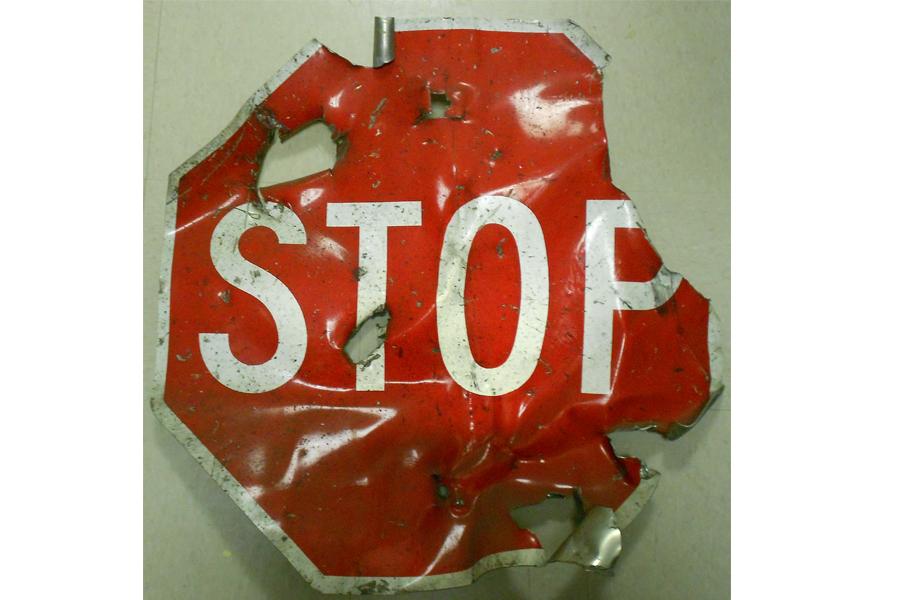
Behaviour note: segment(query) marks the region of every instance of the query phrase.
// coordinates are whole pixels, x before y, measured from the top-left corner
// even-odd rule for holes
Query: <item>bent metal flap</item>
[[[250,99],[229,127],[170,176],[160,295],[158,364],[153,409],[164,423],[315,588],[329,592],[388,592],[462,586],[490,568],[565,560],[591,568],[608,568],[621,548],[621,531],[648,499],[658,475],[635,458],[616,456],[606,434],[636,427],[676,438],[694,423],[720,391],[715,321],[708,302],[680,275],[668,270],[650,244],[631,200],[612,184],[602,113],[602,76],[606,54],[575,24],[435,19],[378,22],[376,69],[356,66],[313,41]],[[333,169],[260,190],[257,175],[275,135],[284,139],[319,119],[331,126],[340,151]],[[571,536],[548,548],[510,512],[549,498],[575,498],[579,511]],[[443,96],[450,103],[442,115],[434,99]]]

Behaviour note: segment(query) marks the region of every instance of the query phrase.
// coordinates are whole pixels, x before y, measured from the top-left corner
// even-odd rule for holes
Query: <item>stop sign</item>
[[[613,430],[641,428],[676,437],[692,425],[721,389],[711,306],[683,277],[667,269],[648,241],[632,202],[611,183],[602,112],[603,50],[573,24],[439,20],[398,21],[391,61],[377,68],[359,68],[313,41],[256,93],[220,136],[171,174],[160,301],[155,413],[315,588],[330,592],[383,592],[456,586],[498,566],[542,564],[552,558],[605,568],[618,552],[618,533],[645,501],[656,475],[635,458],[616,457],[606,435]],[[316,119],[331,125],[342,152],[332,170],[261,189],[257,185],[261,164],[276,134],[285,138]],[[539,503],[550,494],[576,496],[584,511],[581,525],[560,548],[546,548],[509,515],[513,508]],[[450,103],[444,115],[432,103],[442,95]]]

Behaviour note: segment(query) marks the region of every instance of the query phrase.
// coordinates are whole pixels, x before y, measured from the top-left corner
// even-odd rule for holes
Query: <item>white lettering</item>
[[[539,359],[546,328],[549,297],[548,260],[541,227],[535,215],[525,204],[504,196],[483,196],[461,206],[452,217],[445,232],[439,267],[436,304],[438,335],[444,363],[454,380],[468,391],[487,396],[501,395],[517,389],[531,376]],[[498,224],[509,230],[518,248],[521,284],[518,324],[512,349],[504,364],[493,368],[482,367],[474,359],[469,342],[465,316],[464,290],[469,253],[477,232],[487,224]]]
[[[585,306],[583,352],[581,389],[583,393],[610,394],[614,377],[612,371],[613,313],[618,310],[649,310],[661,306],[674,294],[683,277],[662,266],[652,280],[645,282],[628,282],[615,280],[615,229],[620,228],[642,228],[631,200],[588,200],[586,204],[587,219],[585,237]]]
[[[333,227],[359,227],[359,247],[356,321],[358,325],[384,305],[386,301],[387,273],[387,233],[390,226],[421,226],[421,203],[417,201],[395,202],[329,203],[327,209],[327,225]],[[379,356],[356,366],[356,389],[363,391],[379,391],[384,389],[384,351]]]
[[[261,393],[276,389],[291,379],[299,369],[306,354],[307,336],[305,320],[298,302],[289,289],[273,275],[242,257],[238,249],[238,242],[245,231],[258,226],[273,229],[281,244],[306,244],[306,235],[304,227],[298,216],[287,206],[266,201],[264,212],[256,204],[250,203],[231,209],[216,226],[211,241],[210,253],[214,267],[226,281],[262,302],[275,320],[278,338],[277,347],[273,357],[261,364],[252,365],[241,362],[231,352],[228,333],[200,333],[200,349],[203,360],[214,377],[225,386],[236,391],[248,393]]]

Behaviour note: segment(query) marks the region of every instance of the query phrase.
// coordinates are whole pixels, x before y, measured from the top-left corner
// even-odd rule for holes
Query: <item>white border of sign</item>
[[[165,233],[160,274],[158,325],[159,344],[157,348],[155,376],[152,389],[151,408],[156,416],[254,523],[314,588],[325,593],[349,593],[433,590],[467,585],[486,572],[501,567],[543,565],[550,559],[544,549],[529,549],[501,552],[484,557],[468,569],[452,573],[406,577],[365,577],[329,576],[322,573],[293,541],[165,403],[163,398],[169,349],[168,345],[171,271],[177,208],[178,183],[185,174],[223,145],[253,113],[282,83],[323,46],[315,39],[304,47],[247,101],[229,125],[204,147],[170,174],[165,213]],[[439,18],[435,19],[396,19],[395,31],[467,29],[495,31],[546,33],[562,33],[601,70],[608,62],[610,56],[580,27],[570,20],[548,21],[493,20],[473,18]],[[623,527],[650,496],[659,478],[653,477],[643,481],[616,513]],[[709,404],[715,399],[714,390],[721,389],[717,359],[714,365]],[[710,327],[710,359],[712,364],[714,348],[714,316],[711,312]]]

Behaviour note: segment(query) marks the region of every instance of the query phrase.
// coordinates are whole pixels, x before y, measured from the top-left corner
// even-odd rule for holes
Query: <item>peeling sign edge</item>
[[[230,123],[206,145],[178,167],[169,176],[164,219],[164,240],[161,259],[157,331],[159,342],[156,352],[155,376],[151,385],[150,406],[157,419],[162,423],[313,588],[326,593],[360,594],[369,592],[384,593],[433,590],[468,585],[487,571],[503,567],[545,565],[551,558],[544,549],[526,549],[500,552],[483,557],[470,568],[452,573],[403,577],[365,577],[331,576],[323,574],[298,546],[168,406],[164,399],[169,343],[170,292],[179,182],[184,175],[222,146],[274,91],[319,50],[326,47],[314,38],[299,51],[250,97]],[[582,28],[570,20],[548,21],[492,20],[477,18],[445,18],[434,19],[396,19],[396,31],[467,29],[532,33],[563,33],[600,71],[611,58]],[[716,336],[713,340],[713,322],[711,313],[708,342],[710,351],[711,378],[710,393],[721,393],[721,361],[717,319],[715,326]],[[633,504],[630,499],[648,498],[657,483],[656,476],[643,480],[616,513]]]

